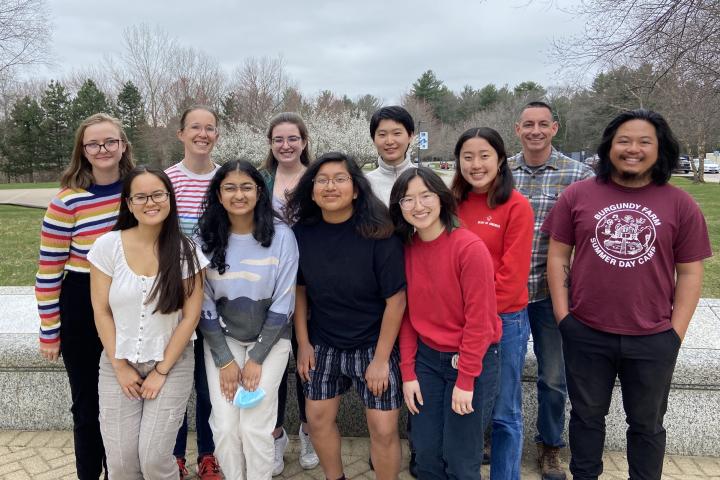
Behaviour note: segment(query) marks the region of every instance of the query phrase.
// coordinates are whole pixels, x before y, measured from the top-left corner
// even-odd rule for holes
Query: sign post
[[[418,139],[418,166],[421,166],[421,159],[420,150],[427,150],[428,148],[429,140],[428,136],[428,132],[419,132]]]

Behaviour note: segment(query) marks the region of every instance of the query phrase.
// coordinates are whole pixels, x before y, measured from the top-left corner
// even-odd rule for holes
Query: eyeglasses
[[[107,152],[111,153],[117,151],[120,144],[123,140],[119,139],[106,139],[105,143],[100,144],[95,142],[88,143],[83,145],[84,152],[89,155],[97,155],[103,147]]]
[[[282,144],[286,142],[290,145],[294,145],[299,143],[302,139],[302,137],[298,136],[290,136],[286,138],[282,137],[273,137],[271,140],[274,145],[278,147],[284,145]]]
[[[196,134],[202,132],[203,130],[210,136],[214,135],[218,133],[218,128],[212,125],[208,125],[204,127],[198,124],[192,124],[187,127],[192,133]]]
[[[415,197],[409,196],[401,198],[399,202],[400,208],[407,211],[412,210],[415,206],[418,201],[422,206],[427,207],[433,206],[439,197],[436,193],[430,192],[426,192]]]
[[[133,205],[143,205],[147,204],[148,200],[152,199],[154,203],[158,204],[166,202],[171,194],[168,192],[162,192],[158,191],[153,193],[149,195],[145,194],[137,194],[129,197],[130,203]]]
[[[348,175],[338,175],[337,177],[331,178],[323,176],[314,178],[313,180],[314,184],[319,185],[323,187],[327,187],[331,181],[335,186],[342,185],[352,181],[352,177]]]
[[[249,194],[255,191],[261,187],[253,183],[245,183],[241,184],[225,183],[220,186],[221,192],[228,194],[235,194],[238,190],[245,194]]]

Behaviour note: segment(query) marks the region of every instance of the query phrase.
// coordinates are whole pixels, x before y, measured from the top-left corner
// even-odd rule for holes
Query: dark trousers
[[[419,408],[419,413],[413,417],[411,436],[416,452],[418,478],[432,480],[448,479],[459,480],[476,480],[480,478],[480,471],[483,454],[484,431],[491,421],[494,401],[498,391],[500,360],[500,345],[496,344],[490,346],[483,359],[482,373],[475,379],[472,403],[474,412],[464,415],[459,415],[452,411],[451,402],[452,394],[457,377],[457,370],[452,367],[451,361],[453,353],[439,352],[418,341],[415,370],[424,402]]]
[[[591,328],[569,315],[559,325],[563,338],[563,351],[565,360],[568,391],[572,407],[569,425],[569,439],[571,454],[570,471],[576,479],[596,479],[603,471],[602,456],[605,437],[605,418],[608,413],[616,377],[619,378],[628,429],[627,434],[627,454],[630,479],[661,479],[666,440],[666,432],[663,426],[663,418],[666,411],[671,380],[681,341],[673,329],[656,334],[635,336],[606,333]]]
[[[209,423],[209,419],[211,412],[211,405],[204,359],[204,343],[202,335],[199,329],[196,330],[197,338],[194,344],[195,367],[194,368],[194,382],[196,394],[196,419],[197,449],[199,457],[209,454],[213,454],[215,449],[212,433]],[[173,453],[176,457],[185,457],[188,430],[187,415],[186,411],[181,427],[178,432]]]
[[[63,281],[59,303],[61,318],[60,336],[62,357],[68,376],[72,400],[71,412],[73,419],[74,446],[76,462],[77,477],[82,480],[87,479],[97,480],[105,466],[105,455],[99,422],[99,408],[98,389],[99,363],[102,347],[96,330],[90,296],[89,274],[68,272]]]
[[[278,408],[276,425],[275,429],[284,426],[287,398],[287,385],[290,359],[288,365],[283,375],[278,392]],[[305,413],[305,398],[302,387],[302,382],[295,368],[295,389],[298,406],[298,413],[300,422],[307,423],[307,419]],[[297,358],[298,345],[293,328],[291,335],[291,343],[293,355],[293,359]]]

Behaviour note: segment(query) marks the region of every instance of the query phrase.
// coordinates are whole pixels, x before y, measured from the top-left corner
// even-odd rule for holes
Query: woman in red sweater
[[[502,320],[500,386],[493,413],[492,425],[491,480],[519,480],[523,435],[521,377],[529,334],[529,323],[527,314],[528,294],[527,286],[530,264],[533,234],[533,211],[527,199],[513,188],[512,174],[508,166],[504,143],[499,133],[490,128],[472,128],[462,134],[455,147],[456,171],[452,186],[453,193],[459,204],[458,212],[462,224],[481,238],[488,248],[493,259],[497,310]]]
[[[453,196],[442,180],[431,169],[422,168],[406,170],[397,180],[391,192],[390,210],[397,232],[405,244],[405,267],[407,282],[407,307],[399,337],[404,400],[413,417],[411,437],[416,450],[418,478],[434,478],[477,479],[482,460],[483,432],[489,422],[498,387],[501,323],[496,311],[495,290],[491,257],[482,240],[468,230],[458,227]]]

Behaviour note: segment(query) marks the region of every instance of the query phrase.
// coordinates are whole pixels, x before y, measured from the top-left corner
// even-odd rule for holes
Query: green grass
[[[39,183],[0,183],[0,190],[28,189],[59,188],[59,182],[43,182]]]
[[[0,285],[17,286],[34,284],[34,277],[37,270],[37,262],[39,246],[39,236],[44,210],[40,209],[0,205]]]

